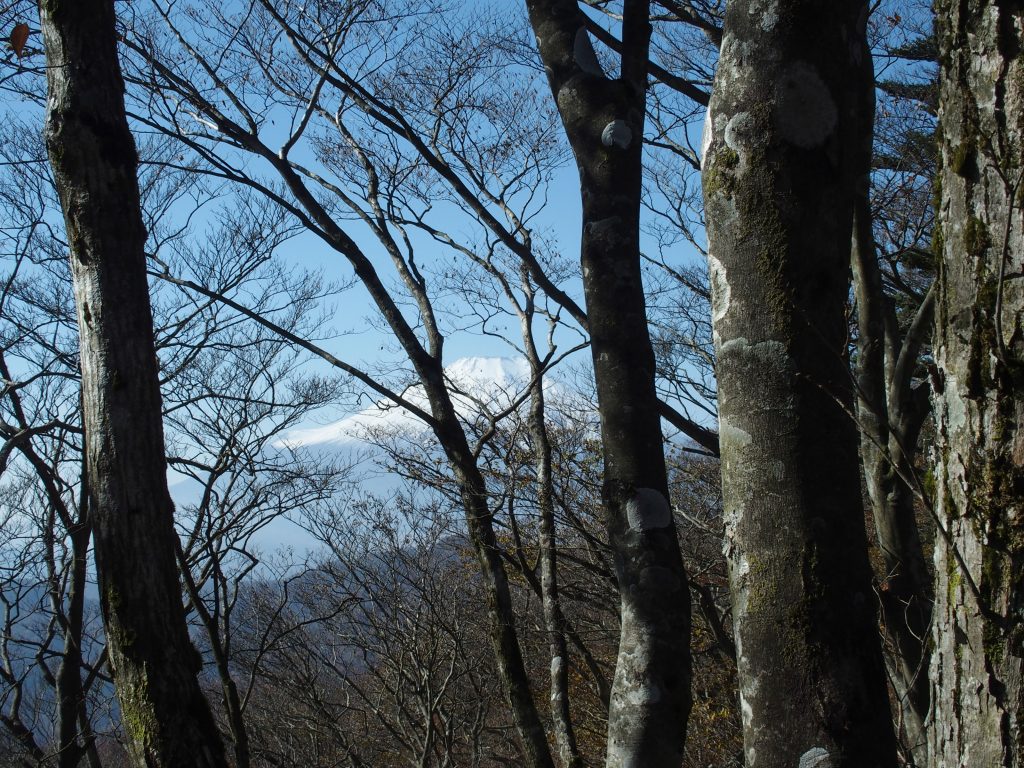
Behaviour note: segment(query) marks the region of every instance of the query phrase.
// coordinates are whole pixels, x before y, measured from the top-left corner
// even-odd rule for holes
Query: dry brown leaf
[[[29,26],[25,23],[20,23],[15,26],[11,32],[9,40],[11,48],[14,50],[19,59],[22,57],[24,48],[29,35]]]

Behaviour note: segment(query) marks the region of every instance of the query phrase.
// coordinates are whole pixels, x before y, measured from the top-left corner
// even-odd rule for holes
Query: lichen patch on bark
[[[727,146],[740,154],[741,160],[744,154],[758,144],[764,142],[765,138],[764,134],[759,130],[754,117],[750,112],[742,111],[732,116],[726,126],[723,138]]]
[[[766,32],[772,31],[779,20],[779,12],[777,0],[766,0],[766,2],[756,2],[751,4],[749,11],[750,15],[755,17],[759,26]]]
[[[713,322],[717,323],[724,318],[729,309],[731,293],[725,269],[721,262],[709,252],[708,256],[709,274],[711,284],[712,302],[712,314]]]

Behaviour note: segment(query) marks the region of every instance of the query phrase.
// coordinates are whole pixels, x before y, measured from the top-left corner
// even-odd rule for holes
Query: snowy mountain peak
[[[470,422],[480,414],[482,409],[498,411],[508,407],[526,389],[531,379],[529,365],[524,358],[496,357],[465,357],[454,361],[445,368],[445,374],[453,386],[453,401],[460,418]],[[375,405],[323,426],[292,430],[282,442],[291,448],[336,443],[350,443],[364,440],[369,434],[402,433],[414,435],[425,431],[425,424],[402,408],[388,401],[379,401]],[[429,411],[429,402],[421,385],[416,384],[405,390],[402,396],[413,405]]]
[[[458,387],[469,390],[482,390],[489,393],[501,391],[513,394],[515,390],[525,387],[531,379],[528,362],[522,358],[496,357],[465,357],[455,361],[444,369],[446,376]]]

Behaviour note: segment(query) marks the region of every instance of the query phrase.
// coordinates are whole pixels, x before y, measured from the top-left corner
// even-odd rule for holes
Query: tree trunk
[[[527,425],[535,463],[537,504],[540,519],[539,536],[540,591],[551,659],[550,684],[550,705],[552,724],[560,765],[564,768],[583,768],[571,715],[569,697],[569,655],[565,629],[565,619],[560,600],[558,583],[553,451],[547,427],[544,385],[544,367],[534,341],[533,328],[534,314],[533,307],[534,297],[527,274],[523,274],[523,283],[527,296],[524,308],[519,311],[524,350],[532,378]]]
[[[188,636],[174,554],[173,506],[167,488],[159,387],[144,255],[145,234],[140,207],[135,146],[125,118],[122,82],[117,57],[113,0],[42,0],[40,7],[49,86],[46,141],[67,228],[80,334],[85,441],[97,574],[110,663],[134,760],[139,766],[225,766],[223,747],[197,677],[201,662]]]
[[[1024,219],[1021,214],[1022,147],[1024,143],[1024,61],[1021,56],[1024,9],[1021,3],[980,0],[944,0],[936,5],[942,71],[940,91],[940,254],[935,355],[937,370],[934,401],[938,428],[936,451],[938,537],[935,550],[936,578],[932,668],[933,721],[928,740],[933,768],[968,766],[1017,767],[1024,765],[1024,487],[1024,286]]]
[[[603,495],[621,602],[621,633],[609,714],[607,765],[679,768],[690,707],[690,595],[669,502],[658,402],[654,386],[655,362],[649,334],[640,265],[639,232],[646,80],[650,32],[649,5],[645,0],[626,0],[623,9],[621,72],[619,79],[606,78],[594,53],[576,0],[526,0],[554,97],[579,168],[583,207],[582,270],[601,424],[605,476]]]
[[[909,762],[918,768],[927,765],[925,722],[929,710],[928,637],[931,615],[930,578],[924,556],[914,508],[915,496],[910,486],[920,429],[928,413],[926,383],[913,390],[911,381],[925,336],[933,323],[934,291],[929,291],[902,344],[899,339],[895,311],[884,291],[872,234],[867,184],[857,194],[852,266],[858,327],[857,354],[857,404],[861,461],[885,573],[878,574],[883,631],[886,639],[885,658],[900,709],[900,725]]]
[[[857,441],[845,348],[850,249],[855,185],[866,176],[870,152],[863,123],[871,104],[872,74],[865,36],[868,5],[862,0],[832,2],[733,0],[727,8],[719,66],[705,128],[703,171],[718,382],[723,491],[746,760],[748,766],[819,766],[868,768],[896,765],[896,750],[879,641],[858,475]]]

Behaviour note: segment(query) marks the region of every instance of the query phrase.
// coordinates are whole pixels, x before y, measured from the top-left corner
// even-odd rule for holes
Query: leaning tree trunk
[[[655,360],[649,335],[640,265],[639,230],[646,79],[650,33],[649,4],[644,0],[626,0],[623,6],[621,73],[617,80],[606,77],[591,45],[577,0],[527,0],[531,21],[563,124],[575,155],[580,176],[583,213],[581,261],[601,425],[604,462],[603,496],[620,597],[621,635],[609,711],[607,762],[608,767],[679,768],[690,707],[690,596],[669,502],[659,410],[654,378]]]
[[[49,86],[46,141],[66,222],[80,335],[85,442],[97,575],[111,668],[120,703],[122,720],[135,762],[141,766],[224,766],[223,746],[197,679],[201,661],[188,636],[174,552],[173,506],[167,489],[158,374],[144,252],[146,235],[141,215],[135,146],[125,116],[122,81],[117,57],[113,0],[41,0],[40,7]]]
[[[747,766],[822,766],[860,768],[896,765],[896,752],[878,633],[858,475],[857,441],[846,353],[846,309],[855,184],[865,176],[870,155],[862,119],[870,109],[872,74],[865,38],[867,3],[862,0],[781,0],[770,4],[752,0],[732,0],[727,7],[719,66],[705,126],[703,172],[717,365],[724,506]]]
[[[1021,3],[980,0],[943,0],[937,4],[942,69],[940,91],[940,263],[935,352],[937,371],[934,400],[938,426],[936,453],[938,535],[935,551],[936,578],[932,669],[933,720],[928,741],[932,768],[971,766],[1018,768],[1024,764],[1024,399],[1024,232],[1022,170],[1024,163],[1024,34],[1024,10]]]

